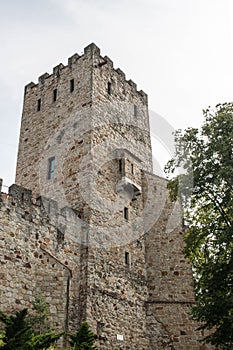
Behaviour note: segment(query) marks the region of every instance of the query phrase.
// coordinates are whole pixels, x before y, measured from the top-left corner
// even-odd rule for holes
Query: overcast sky
[[[15,169],[24,86],[31,81],[37,82],[37,77],[46,72],[51,73],[53,67],[61,62],[67,65],[67,58],[76,52],[81,54],[85,46],[93,42],[100,47],[102,56],[107,55],[113,60],[115,68],[119,67],[126,73],[127,79],[131,79],[149,95],[149,109],[160,115],[170,128],[185,128],[189,126],[199,126],[202,121],[202,110],[210,105],[215,106],[218,102],[232,102],[233,62],[233,0],[72,0],[10,0],[6,1],[0,0],[0,37],[1,43],[0,92],[1,137],[0,144],[0,178],[4,178],[4,184],[9,185],[14,182]],[[158,154],[161,147],[157,144]]]

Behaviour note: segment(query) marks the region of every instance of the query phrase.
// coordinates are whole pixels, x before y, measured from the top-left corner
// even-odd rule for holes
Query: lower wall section
[[[161,303],[151,303],[147,304],[147,329],[149,330],[150,350],[204,350],[215,349],[211,346],[203,345],[200,341],[204,336],[203,332],[197,331],[199,325],[190,318],[190,304],[180,303]]]
[[[69,279],[69,271],[50,256],[40,249],[32,248],[32,244],[19,239],[15,240],[15,245],[12,241],[9,246],[7,239],[7,234],[5,237],[1,237],[1,244],[5,244],[5,253],[0,257],[1,269],[0,297],[1,303],[1,310],[6,311],[13,311],[17,309],[31,308],[36,297],[42,296],[48,304],[50,309],[52,328],[60,331],[67,327],[68,317],[68,306],[69,294],[67,296]]]
[[[148,341],[146,337],[146,312],[144,303],[133,303],[121,296],[115,292],[111,293],[105,291],[97,290],[91,292],[92,296],[89,300],[88,304],[90,313],[88,321],[92,327],[92,329],[96,329],[97,337],[97,344],[99,349],[104,350],[122,349],[139,350],[148,350]]]
[[[72,208],[66,208],[50,218],[44,208],[45,201],[27,197],[27,190],[14,185],[9,195],[1,194],[0,202],[0,309],[6,312],[30,308],[36,297],[42,296],[50,306],[51,324],[56,331],[67,330],[76,331],[82,321],[88,321],[93,332],[97,334],[97,346],[102,350],[124,349],[133,350],[209,350],[214,348],[200,344],[198,340],[204,336],[197,331],[198,325],[189,317],[190,306],[194,301],[191,267],[183,255],[183,244],[182,229],[170,219],[176,217],[173,203],[168,200],[164,180],[152,176],[154,185],[147,195],[152,201],[151,210],[148,219],[154,215],[160,203],[160,195],[164,195],[164,205],[160,214],[148,232],[127,245],[97,248],[80,244],[76,236],[83,237],[89,232],[72,220]],[[125,260],[126,253],[130,256],[129,262]],[[158,199],[158,203],[153,201],[154,197]],[[126,230],[126,235],[131,231]]]

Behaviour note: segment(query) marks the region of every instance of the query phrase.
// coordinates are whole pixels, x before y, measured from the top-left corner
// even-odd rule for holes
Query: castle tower
[[[188,307],[194,302],[191,269],[182,252],[182,233],[178,206],[169,201],[165,180],[152,174],[152,161],[147,96],[143,91],[138,91],[135,82],[126,79],[122,70],[113,68],[113,63],[107,56],[101,57],[99,48],[92,44],[84,48],[84,54],[71,56],[66,67],[61,64],[53,68],[53,73],[40,76],[37,84],[31,83],[25,87],[25,91],[16,176],[16,187],[12,188],[11,195],[22,200],[26,190],[21,190],[21,186],[31,190],[33,196],[39,198],[34,204],[40,204],[50,221],[45,220],[37,207],[33,209],[27,229],[38,225],[38,216],[43,227],[40,240],[36,243],[49,257],[48,262],[53,259],[62,266],[62,282],[68,273],[65,303],[60,305],[57,297],[58,307],[66,314],[66,329],[74,330],[86,319],[97,336],[98,346],[107,350],[116,348],[144,350],[176,349],[181,350],[201,350],[195,328],[188,314]],[[42,289],[47,287],[47,281]]]
[[[107,57],[101,57],[99,48],[92,44],[85,48],[82,57],[76,54],[69,59],[67,67],[61,64],[54,68],[52,76],[46,73],[39,78],[38,84],[31,83],[26,85],[17,166],[16,183],[30,189],[34,196],[41,196],[52,223],[57,224],[64,237],[64,241],[75,240],[79,259],[71,287],[74,291],[70,307],[74,318],[78,319],[78,324],[84,320],[88,320],[98,336],[100,345],[104,348],[108,349],[120,346],[125,342],[134,348],[148,348],[148,342],[145,336],[147,291],[146,284],[145,252],[143,220],[142,170],[152,171],[152,161],[147,100],[147,95],[142,91],[137,91],[136,83],[126,80],[124,73],[119,69],[114,69],[112,61]],[[51,207],[54,202],[58,207],[58,211],[67,211],[67,207],[73,208],[68,222],[54,216]]]
[[[152,163],[147,100],[147,95],[142,91],[138,92],[135,83],[130,80],[126,81],[124,73],[119,69],[114,69],[112,61],[106,56],[102,58],[99,48],[92,44],[85,48],[82,57],[77,54],[69,58],[67,67],[60,64],[53,69],[53,74],[46,73],[39,77],[38,84],[30,83],[25,88],[25,93],[18,156],[16,176],[16,183],[31,189],[35,195],[51,192],[58,191],[60,196],[62,190],[65,202],[74,208],[79,208],[79,200],[80,191],[78,187],[81,181],[77,174],[86,170],[86,166],[92,166],[91,171],[96,172],[107,159],[120,159],[120,155],[117,155],[117,149],[126,149],[133,155],[135,163],[140,162],[140,167],[148,171],[152,171]],[[84,180],[85,185],[89,178]]]

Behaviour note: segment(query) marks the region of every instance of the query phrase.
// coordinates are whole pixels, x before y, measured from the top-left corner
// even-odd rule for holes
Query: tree
[[[9,315],[0,311],[0,320],[5,326],[4,335],[2,338],[4,344],[0,347],[3,350],[25,349],[25,343],[32,337],[33,333],[31,327],[26,320],[27,313],[27,309],[23,309],[25,310],[17,311],[15,314]]]
[[[72,345],[74,350],[94,350],[97,348],[94,346],[95,338],[96,338],[93,332],[91,331],[87,322],[83,322],[81,326],[75,334],[69,334],[70,340],[70,345]]]
[[[165,171],[169,174],[175,174],[176,169],[182,167],[185,171],[168,182],[171,197],[174,201],[178,197],[183,205],[184,217],[187,227],[185,238],[186,246],[185,251],[193,266],[196,305],[192,309],[192,314],[194,319],[202,323],[200,328],[210,330],[210,335],[206,337],[204,341],[228,350],[233,348],[233,222],[233,103],[218,104],[214,110],[210,109],[203,111],[205,119],[204,123],[200,130],[193,128],[189,128],[182,133],[179,129],[175,134],[175,140],[176,150],[174,158],[167,164]]]
[[[0,347],[1,350],[33,350],[48,349],[50,345],[60,338],[63,333],[55,334],[52,330],[45,333],[35,335],[33,331],[32,326],[28,321],[28,309],[24,309],[9,315],[1,311],[0,312],[0,322],[4,323],[5,327],[2,339],[3,343]]]

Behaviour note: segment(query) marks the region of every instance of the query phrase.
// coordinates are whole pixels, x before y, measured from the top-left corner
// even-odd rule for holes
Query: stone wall
[[[148,173],[146,173],[144,183],[146,196],[146,200],[150,202],[150,211],[147,211],[146,220],[151,220],[154,216],[154,223],[145,236],[146,263],[148,292],[147,309],[147,325],[148,335],[150,343],[149,348],[155,350],[165,349],[168,350],[201,350],[214,349],[210,346],[204,345],[199,341],[204,338],[204,333],[197,331],[199,325],[191,319],[190,313],[191,309],[195,302],[191,266],[189,262],[184,256],[184,246],[182,220],[180,207],[178,203],[172,203],[169,199],[168,191],[166,187],[166,180]],[[156,208],[160,208],[159,212]],[[155,214],[157,211],[157,218]]]
[[[80,245],[68,237],[59,230],[57,225],[52,224],[44,208],[44,205],[40,198],[36,199],[31,196],[30,191],[16,185],[12,185],[9,190],[9,194],[1,193],[0,208],[0,250],[1,278],[0,289],[1,309],[4,311],[11,311],[24,308],[30,308],[35,298],[41,295],[44,297],[50,308],[51,320],[53,328],[60,331],[68,328],[75,329],[81,324],[78,316],[81,312],[78,308],[81,304],[72,302],[78,299],[77,291],[84,283],[80,277],[80,262],[81,256],[80,249]],[[66,220],[65,216],[62,216],[62,221]]]
[[[138,91],[135,83],[126,79],[123,71],[114,68],[111,60],[107,56],[101,57],[99,48],[92,44],[85,48],[82,57],[76,54],[69,59],[67,67],[60,64],[54,68],[51,75],[46,73],[39,78],[38,84],[31,83],[26,85],[17,165],[16,184],[9,189],[9,195],[2,194],[0,205],[0,259],[2,266],[1,292],[2,308],[6,310],[28,306],[40,292],[50,305],[51,317],[55,328],[74,330],[85,320],[89,322],[93,331],[97,334],[97,345],[104,350],[118,348],[133,350],[204,349],[198,342],[199,334],[188,314],[189,308],[194,302],[191,268],[183,253],[183,232],[178,204],[169,201],[165,180],[151,174],[152,162],[147,96],[143,91]]]
[[[144,247],[139,240],[122,247],[112,247],[102,248],[86,245],[85,236],[78,231],[78,218],[71,208],[64,208],[61,213],[57,212],[57,204],[46,198],[32,198],[31,191],[14,184],[9,190],[9,194],[1,193],[0,210],[0,242],[1,281],[0,285],[1,297],[1,309],[6,312],[30,306],[37,296],[42,295],[50,306],[51,320],[54,329],[59,330],[65,329],[74,330],[80,325],[82,321],[87,320],[98,337],[98,343],[102,349],[111,349],[122,344],[116,335],[123,335],[125,348],[132,349],[139,345],[141,349],[146,349],[148,342],[145,336],[145,330],[147,290],[146,285]],[[129,266],[125,262],[125,254],[126,250],[130,255]],[[50,202],[50,211],[48,214],[48,206]],[[83,244],[80,243],[83,237]]]
[[[80,56],[76,54],[69,59],[66,67],[61,64],[53,68],[53,74],[44,73],[39,79],[37,84],[31,83],[25,87],[24,101],[16,173],[16,183],[26,188],[30,188],[35,196],[42,195],[47,196],[57,201],[60,207],[67,205],[82,211],[88,210],[88,199],[93,195],[88,191],[97,162],[101,161],[101,157],[115,157],[115,150],[121,148],[127,149],[141,160],[141,169],[152,170],[152,163],[147,100],[147,95],[142,91],[137,91],[136,84],[130,80],[126,80],[123,72],[119,69],[114,69],[112,61],[107,57],[101,57],[99,48],[92,44],[84,49],[84,54]],[[53,156],[55,160],[54,178],[49,180],[49,161]],[[73,91],[70,91],[70,83],[73,79]],[[56,89],[56,100],[54,100],[54,93]],[[112,84],[109,92],[108,84]]]
[[[65,207],[59,214],[56,203],[40,197],[36,199],[31,196],[31,191],[14,184],[9,190],[9,194],[1,194],[0,209],[0,247],[1,281],[0,285],[1,309],[7,311],[29,307],[37,295],[42,295],[50,306],[51,320],[55,330],[67,329],[74,330],[86,319],[97,336],[97,345],[102,349],[113,349],[118,346],[127,349],[174,349],[181,350],[188,349],[203,350],[212,348],[200,344],[198,340],[203,335],[196,331],[197,326],[189,316],[190,307],[194,301],[190,265],[183,255],[183,242],[180,222],[173,204],[168,201],[165,180],[148,173],[142,173],[142,182],[144,190],[141,196],[145,207],[149,200],[154,222],[150,223],[150,210],[144,216],[144,220],[152,225],[148,233],[126,244],[103,246],[87,245],[87,232],[84,226],[80,225],[79,218],[71,208]],[[129,262],[125,261],[125,252],[129,253]],[[158,210],[158,203],[163,204],[161,210]],[[48,213],[48,204],[50,204],[50,217]]]

